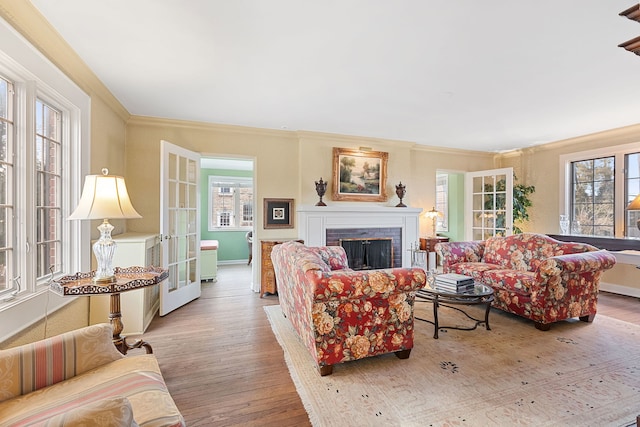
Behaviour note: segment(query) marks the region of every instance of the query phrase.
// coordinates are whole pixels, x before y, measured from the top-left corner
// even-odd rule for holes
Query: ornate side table
[[[127,291],[159,284],[168,277],[168,270],[157,267],[129,267],[125,268],[115,267],[115,282],[97,284],[92,281],[96,271],[85,273],[80,272],[73,275],[64,276],[51,282],[50,289],[61,296],[86,296],[104,294],[110,294],[110,308],[109,321],[113,328],[113,343],[120,352],[125,354],[131,349],[144,347],[148,355],[153,352],[151,345],[143,340],[137,340],[133,343],[127,343],[126,338],[120,335],[123,329],[120,301],[120,294]]]

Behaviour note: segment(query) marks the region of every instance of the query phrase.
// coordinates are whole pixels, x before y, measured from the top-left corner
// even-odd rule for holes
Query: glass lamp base
[[[114,269],[112,265],[113,256],[116,248],[116,243],[111,236],[111,232],[114,227],[105,219],[103,223],[97,227],[101,234],[100,239],[93,244],[93,249],[97,262],[97,268],[93,280],[94,283],[101,284],[113,283],[115,280]]]
[[[104,277],[100,277],[100,278],[94,276],[93,281],[93,283],[102,285],[111,284],[117,281],[115,275],[111,275],[113,276]]]

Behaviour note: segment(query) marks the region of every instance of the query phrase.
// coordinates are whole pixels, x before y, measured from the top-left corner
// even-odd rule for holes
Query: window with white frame
[[[36,261],[36,276],[39,280],[52,273],[61,274],[62,217],[61,152],[61,137],[62,113],[50,105],[39,99],[36,99],[35,118],[36,127],[35,136],[35,166],[36,181],[35,192],[36,230],[35,239]]]
[[[614,173],[615,157],[609,156],[607,157],[593,158],[571,162],[571,191],[569,221],[569,228],[572,234],[599,236],[614,236],[615,232],[614,213]]]
[[[208,211],[209,221],[209,231],[222,230],[229,230],[248,229],[252,228],[253,222],[253,179],[250,177],[216,176],[211,175],[208,179],[209,197]]]
[[[640,195],[640,152],[633,152],[625,155],[625,194],[624,198],[626,206],[627,205],[632,202],[636,196]],[[625,221],[625,236],[637,238],[640,238],[640,211],[634,211],[626,210]],[[640,147],[637,149],[640,151]]]
[[[10,292],[17,295],[17,285],[12,282],[14,277],[13,258],[13,228],[13,180],[14,118],[13,104],[14,94],[13,83],[5,78],[0,77],[0,186],[0,293],[0,297]]]
[[[5,22],[0,19],[0,310],[4,319],[0,324],[0,342],[72,300],[49,294],[48,287],[50,278],[90,269],[90,226],[63,220],[73,209],[79,198],[83,177],[88,171],[89,150],[82,150],[83,142],[89,143],[90,98]]]
[[[636,222],[640,216],[640,212],[627,211],[626,207],[640,192],[640,142],[564,155],[560,157],[561,177],[561,186],[560,215],[566,215],[569,221],[568,234],[610,237],[640,237]]]
[[[448,232],[448,187],[449,175],[445,173],[437,173],[436,175],[435,208],[439,213],[436,224],[436,231]]]

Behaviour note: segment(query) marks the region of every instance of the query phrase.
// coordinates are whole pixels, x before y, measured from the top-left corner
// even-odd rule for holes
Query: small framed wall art
[[[295,227],[293,223],[294,207],[294,199],[264,198],[264,229],[291,228]]]
[[[378,202],[387,200],[386,183],[388,153],[384,152],[337,148],[333,147],[333,200],[340,201],[361,201]]]

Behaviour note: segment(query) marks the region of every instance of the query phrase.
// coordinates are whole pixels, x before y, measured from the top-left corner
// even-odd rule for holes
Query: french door
[[[490,237],[498,235],[504,236],[511,235],[513,231],[513,168],[503,168],[499,169],[471,172],[465,173],[465,240],[485,240]]]
[[[161,164],[160,179],[161,183],[160,210],[160,224],[162,240],[162,265],[169,270],[169,278],[160,284],[160,315],[164,316],[170,312],[199,297],[201,293],[199,256],[200,248],[200,196],[199,189],[200,155],[165,141],[161,141]]]

